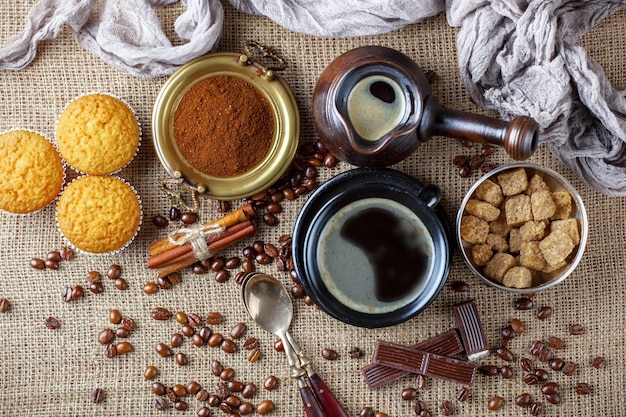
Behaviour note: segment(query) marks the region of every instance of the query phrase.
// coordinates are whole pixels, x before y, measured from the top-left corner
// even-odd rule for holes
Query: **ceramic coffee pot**
[[[366,46],[349,51],[333,60],[320,77],[314,90],[312,106],[314,124],[322,143],[340,159],[357,166],[389,166],[406,158],[422,143],[434,136],[446,136],[503,147],[513,159],[524,160],[532,155],[538,144],[538,127],[535,121],[529,117],[519,116],[509,122],[489,117],[444,108],[437,101],[424,74],[413,60],[396,50],[379,46]]]

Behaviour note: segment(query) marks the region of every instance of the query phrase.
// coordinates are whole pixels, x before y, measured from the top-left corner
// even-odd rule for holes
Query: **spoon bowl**
[[[293,306],[287,290],[274,278],[268,275],[262,274],[251,274],[242,286],[242,293],[245,306],[253,320],[261,327],[268,332],[279,335],[279,333],[284,332],[288,329],[293,317]]]

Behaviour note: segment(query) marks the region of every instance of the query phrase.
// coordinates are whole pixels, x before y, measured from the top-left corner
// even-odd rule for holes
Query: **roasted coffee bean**
[[[267,265],[271,263],[272,259],[271,257],[264,253],[258,253],[255,258],[255,260],[258,264],[263,265]]]
[[[207,268],[203,265],[200,263],[196,263],[192,265],[192,273],[196,275],[201,275],[206,273],[207,272]]]
[[[178,396],[175,393],[173,389],[174,388],[166,388],[166,395],[169,400],[173,403],[174,403],[178,400]]]
[[[160,382],[154,382],[153,384],[152,382],[151,388],[153,393],[158,396],[162,396],[166,394],[166,387]]]
[[[179,311],[175,313],[174,317],[175,319],[178,323],[183,325],[188,323],[187,319],[187,315],[183,312],[181,311]]]
[[[463,155],[456,155],[453,159],[453,165],[459,168],[467,163],[467,160],[465,156]]]
[[[552,313],[552,308],[548,306],[544,306],[540,308],[537,313],[537,318],[541,320],[544,320],[550,317]]]
[[[149,380],[151,380],[157,377],[159,372],[157,368],[154,366],[147,366],[144,372],[144,379]]]
[[[238,285],[242,285],[245,279],[247,274],[243,271],[238,271],[235,276],[235,281]]]
[[[549,361],[549,366],[552,370],[556,371],[560,371],[563,367],[565,363],[562,359],[558,358],[555,358]]]
[[[159,307],[157,307],[151,310],[151,316],[154,320],[158,320],[162,321],[167,320],[170,318],[170,311],[165,308]]]
[[[192,313],[187,315],[188,324],[193,327],[198,327],[202,325],[202,320],[200,316],[196,314]]]
[[[327,153],[325,157],[323,163],[326,168],[332,168],[336,166],[338,162],[337,158],[332,154],[331,153]]]
[[[212,329],[206,326],[204,326],[199,329],[197,334],[199,335],[203,342],[204,343],[206,343],[211,335],[212,333]]]
[[[167,290],[171,288],[172,286],[171,282],[169,281],[168,277],[158,277],[156,282],[158,286],[160,289]]]
[[[179,400],[174,403],[174,409],[178,411],[184,411],[188,409],[188,405],[185,401],[181,400]]]
[[[84,296],[84,289],[81,285],[77,285],[72,289],[71,294],[71,299],[74,300],[75,300]]]
[[[526,384],[529,385],[534,385],[538,384],[539,380],[537,376],[534,374],[526,374],[523,379]]]
[[[526,358],[521,358],[520,361],[520,366],[524,371],[529,372],[533,371],[534,367],[532,362],[530,359]]]
[[[439,406],[442,415],[446,416],[450,416],[454,414],[454,406],[450,401],[446,400]]]
[[[174,354],[170,347],[166,345],[163,343],[158,343],[156,347],[156,352],[162,357],[168,357],[173,355]]]
[[[209,392],[203,389],[201,389],[197,392],[196,396],[196,400],[200,402],[204,402],[208,400],[209,396]]]
[[[464,402],[468,400],[470,396],[470,392],[467,388],[463,387],[464,388],[461,388],[457,391],[456,396],[457,401],[462,402]]]
[[[260,240],[257,240],[253,242],[252,246],[255,251],[257,254],[265,252],[264,251],[264,242]]]
[[[223,318],[222,314],[218,312],[209,312],[205,320],[207,324],[213,325],[217,325],[221,323],[223,319]]]
[[[267,399],[265,400],[264,400],[256,406],[256,412],[261,415],[265,415],[270,413],[274,411],[275,410],[275,406],[272,400]]]
[[[224,413],[229,415],[229,417],[230,417],[230,415],[233,411],[232,407],[227,403],[224,401],[222,401],[219,406],[219,409]]]
[[[237,268],[241,265],[241,261],[239,257],[231,257],[227,259],[224,264],[224,267],[228,269],[233,269]]]
[[[158,397],[160,398],[156,398],[154,402],[155,408],[160,411],[163,411],[167,409],[168,407],[167,401],[165,399]]]
[[[589,384],[583,382],[581,383],[577,383],[575,390],[578,395],[586,395],[590,394],[591,390]]]
[[[495,169],[495,165],[491,163],[483,163],[480,167],[480,171],[484,174],[486,174],[490,172],[494,169]]]
[[[176,207],[172,207],[170,208],[169,217],[170,221],[174,221],[179,219],[181,215],[181,211]]]
[[[192,337],[195,333],[195,329],[191,326],[188,324],[186,324],[181,327],[181,332],[184,336],[188,337]]]
[[[245,259],[253,260],[256,256],[257,255],[257,251],[251,246],[246,246],[242,251],[242,253]]]
[[[352,347],[351,349],[350,347],[348,354],[351,359],[357,359],[361,357],[362,355],[362,354],[361,350],[357,347]]]
[[[528,310],[532,308],[533,306],[533,302],[530,298],[526,297],[522,297],[518,299],[517,299],[515,303],[515,309],[520,310]]]
[[[149,295],[156,294],[154,293],[158,292],[159,287],[154,282],[151,282],[144,284],[143,288],[142,288],[144,292],[145,293]]]
[[[275,258],[279,256],[279,251],[274,244],[265,244],[264,247],[264,252],[271,258]]]
[[[116,344],[110,344],[105,346],[104,353],[107,358],[112,358],[116,356],[117,354]]]
[[[276,226],[278,223],[278,218],[273,214],[269,212],[265,212],[262,217],[262,221],[269,226]]]
[[[205,342],[199,333],[195,333],[191,338],[192,342],[196,347],[200,347],[204,345]]]
[[[226,403],[234,409],[237,409],[241,403],[241,399],[238,396],[234,395],[230,395],[223,401]]]
[[[574,362],[570,361],[565,363],[561,371],[564,374],[567,376],[571,376],[575,374],[576,372],[576,365]]]
[[[215,390],[215,394],[222,400],[226,398],[230,393],[228,390],[227,386],[224,382],[220,382],[216,385]]]
[[[130,332],[126,329],[122,327],[116,329],[115,332],[116,337],[121,338],[127,338],[130,336]]]
[[[500,369],[500,373],[504,379],[509,379],[513,377],[513,371],[511,367],[509,366],[505,366],[501,368]]]
[[[295,191],[290,188],[284,188],[282,191],[283,197],[287,200],[291,201],[295,199],[296,197]]]
[[[198,214],[193,212],[183,212],[180,217],[181,220],[183,224],[188,225],[195,223],[198,221]]]
[[[106,275],[109,279],[114,280],[115,280],[121,277],[121,274],[122,270],[120,266],[116,264],[112,264],[107,270]]]
[[[120,324],[122,320],[122,316],[119,310],[110,310],[109,313],[109,321],[113,324]]]
[[[606,361],[604,357],[595,357],[592,362],[592,366],[597,369],[600,369],[605,367],[606,365]]]
[[[182,282],[182,276],[177,272],[176,272],[169,275],[168,274],[168,278],[170,282],[172,285],[176,285]]]
[[[217,283],[223,283],[229,280],[230,276],[230,274],[228,270],[224,269],[220,269],[220,270],[216,272],[215,277],[214,277]]]
[[[303,287],[302,286],[298,284],[294,284],[291,288],[291,293],[294,298],[298,299],[302,298],[307,295],[306,294]]]
[[[105,395],[104,391],[100,388],[96,388],[91,394],[91,401],[96,404],[100,404],[104,401]]]
[[[415,388],[419,390],[420,389],[422,389],[425,385],[425,380],[424,376],[420,375],[416,375],[414,382]]]
[[[245,398],[250,398],[254,396],[256,394],[257,390],[256,385],[253,383],[246,383],[243,388],[241,396]]]
[[[47,259],[44,262],[45,267],[52,270],[58,270],[60,266],[58,261]]]
[[[544,349],[544,345],[542,341],[536,340],[531,345],[529,351],[532,355],[536,356]]]
[[[97,294],[104,292],[104,287],[102,283],[103,282],[95,282],[90,284],[89,285],[89,289],[92,293]]]
[[[228,381],[233,379],[235,375],[235,372],[233,368],[224,368],[220,374],[219,377],[222,381]]]
[[[238,393],[243,391],[245,384],[239,381],[232,380],[227,382],[227,385],[230,392]]]
[[[188,365],[189,362],[187,356],[182,352],[178,352],[175,357],[176,363],[180,366],[184,366]]]
[[[8,311],[10,303],[9,303],[8,299],[4,298],[0,298],[0,313],[5,313]]]
[[[257,339],[253,337],[250,337],[246,339],[243,344],[243,348],[247,350],[251,350],[257,348],[258,344],[258,340]]]
[[[101,344],[105,345],[109,343],[115,338],[115,334],[114,333],[110,328],[106,328],[99,333],[98,338],[98,342]]]
[[[550,336],[547,342],[547,344],[551,347],[555,349],[562,349],[564,346],[564,344],[563,340],[559,338],[554,336]]]
[[[507,348],[506,348],[500,347],[502,348],[498,348],[496,352],[499,357],[503,360],[509,362],[514,360],[514,354]]]
[[[177,384],[172,387],[172,390],[177,397],[183,397],[187,395],[187,390],[185,386],[181,384]]]
[[[461,178],[468,178],[471,173],[471,167],[467,164],[465,164],[458,168],[458,173]]]
[[[498,410],[502,408],[504,404],[504,398],[499,396],[493,396],[488,402],[488,409],[494,411]]]
[[[401,396],[402,400],[410,401],[414,400],[417,396],[417,390],[414,388],[408,387],[410,388],[406,388],[401,392]]]
[[[271,375],[267,377],[264,382],[264,388],[267,390],[272,390],[276,388],[278,383],[278,378],[273,375]]]
[[[481,155],[484,157],[488,157],[492,155],[495,150],[495,149],[493,146],[489,145],[483,145],[481,148]]]
[[[545,395],[546,400],[550,403],[556,405],[561,403],[561,399],[559,393],[551,393],[553,394],[549,394]]]
[[[426,410],[426,406],[424,402],[420,400],[416,400],[413,405],[413,409],[416,415],[420,416],[419,415]]]
[[[225,264],[225,259],[222,257],[215,257],[210,264],[210,269],[214,272],[216,272],[224,268]]]
[[[534,402],[531,406],[531,411],[530,411],[532,416],[537,416],[541,414],[542,410],[542,404],[539,402]]]
[[[469,289],[470,289],[468,284],[462,281],[455,281],[452,285],[452,289],[457,292],[463,293],[469,291]]]
[[[242,401],[238,408],[238,411],[240,415],[248,415],[254,412],[255,410],[254,406],[249,402],[247,401]]]
[[[62,297],[63,301],[68,302],[72,301],[72,294],[73,288],[69,287],[65,287],[62,292]]]
[[[548,347],[544,346],[541,350],[538,355],[538,359],[542,362],[547,362],[552,359],[552,352]]]
[[[523,407],[530,405],[532,401],[531,396],[527,393],[522,393],[517,396],[515,400],[516,405]]]
[[[470,168],[473,170],[480,168],[484,161],[484,158],[480,155],[475,155],[470,159],[469,164]]]
[[[498,366],[494,365],[483,365],[478,368],[479,372],[484,375],[490,376],[494,376],[498,374],[499,370]]]
[[[524,331],[525,330],[525,326],[523,322],[517,319],[512,319],[511,322],[511,326],[514,332],[518,335],[522,334]]]
[[[131,332],[136,329],[136,323],[133,318],[128,317],[124,317],[123,319],[122,317],[121,323],[120,323],[122,327]]]
[[[503,328],[501,332],[502,337],[504,338],[508,338],[510,339],[515,337],[517,335],[516,334],[511,325],[508,326]]]
[[[117,355],[129,354],[132,350],[132,344],[129,342],[120,342],[116,344]]]
[[[328,348],[326,348],[322,350],[322,355],[325,359],[333,361],[338,359],[338,354],[335,350]]]
[[[175,348],[181,346],[183,342],[183,335],[179,333],[173,333],[170,339],[170,345]]]
[[[210,409],[206,407],[201,407],[197,412],[197,416],[200,417],[209,417],[211,416]]]
[[[569,329],[571,335],[580,335],[584,334],[585,331],[583,326],[579,324],[573,324],[575,325],[571,325]]]
[[[232,339],[238,339],[242,337],[245,332],[247,328],[245,323],[239,322],[231,329],[229,334]]]
[[[29,261],[29,265],[33,268],[38,270],[42,270],[46,268],[45,261],[41,259],[37,258],[33,258]]]
[[[548,372],[542,369],[536,369],[535,372],[534,372],[540,382],[544,382],[548,380],[549,379],[549,375]]]
[[[201,388],[200,384],[195,381],[191,381],[187,384],[186,389],[188,394],[194,396],[201,390]]]
[[[241,266],[243,271],[247,274],[249,274],[255,271],[256,268],[252,260],[248,259],[244,259]]]
[[[55,330],[58,329],[60,325],[58,321],[55,317],[50,316],[45,319],[44,318],[44,323],[45,327],[51,330]]]
[[[554,382],[549,382],[547,383],[542,385],[540,391],[545,395],[552,394],[558,392],[558,384]]]
[[[169,223],[167,219],[163,216],[159,215],[157,215],[152,217],[152,222],[155,227],[159,228],[163,228],[167,227]]]
[[[75,255],[74,251],[70,248],[71,247],[63,246],[60,251],[60,255],[62,260],[71,260],[73,259]]]
[[[221,400],[219,396],[215,394],[208,396],[207,403],[212,407],[218,407],[221,402]]]
[[[258,348],[254,348],[248,353],[247,358],[248,361],[253,363],[257,361],[260,357],[261,356],[261,352]]]
[[[274,343],[273,346],[274,350],[278,352],[280,352],[284,351],[284,348],[283,343],[281,339],[277,339]]]
[[[223,340],[220,345],[221,348],[224,352],[229,353],[235,353],[238,349],[238,348],[237,344],[233,341],[229,339],[223,339]]]
[[[101,278],[101,274],[97,271],[90,271],[86,274],[86,278],[87,282],[92,283],[100,282],[102,277]]]
[[[281,213],[282,209],[281,205],[275,202],[272,202],[267,205],[266,210],[269,212],[267,213],[276,214]],[[275,195],[280,195],[278,194],[277,194]]]
[[[219,377],[223,370],[224,369],[221,363],[217,360],[213,360],[211,363],[211,371],[213,374],[214,375]]]

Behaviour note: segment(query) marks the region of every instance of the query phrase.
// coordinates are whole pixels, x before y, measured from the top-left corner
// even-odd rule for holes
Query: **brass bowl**
[[[245,55],[232,52],[224,52],[210,54],[191,61],[180,68],[170,77],[159,92],[153,109],[152,120],[153,141],[158,158],[169,175],[180,180],[187,186],[203,197],[222,200],[232,200],[251,196],[268,188],[278,180],[289,166],[296,152],[299,137],[300,125],[298,109],[294,95],[285,80],[272,71],[266,71],[245,59]],[[274,137],[270,150],[261,163],[241,175],[226,177],[211,176],[197,169],[189,163],[178,148],[173,131],[173,116],[181,100],[193,85],[201,80],[218,75],[225,75],[239,78],[251,84],[266,98],[271,107],[275,123]]]

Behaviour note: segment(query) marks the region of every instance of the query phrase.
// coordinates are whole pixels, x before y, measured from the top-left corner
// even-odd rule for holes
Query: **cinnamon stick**
[[[250,219],[254,217],[255,213],[251,204],[247,204],[234,211],[218,219],[203,224],[208,227],[215,226],[228,227]],[[157,255],[178,247],[178,246],[170,242],[167,237],[166,237],[151,244],[149,249],[151,257]]]
[[[147,261],[148,268],[153,269],[158,267],[167,262],[180,256],[190,252],[193,253],[190,242],[185,244],[180,246],[176,246],[169,250],[150,257]],[[210,235],[205,239],[209,247],[212,243],[217,241],[244,229],[253,223],[249,220],[227,227],[224,231]]]
[[[167,262],[167,264],[156,268],[159,277],[163,278],[171,274],[194,264],[198,260],[191,251],[191,256],[187,253],[182,255]],[[247,227],[208,245],[211,252],[216,252],[228,246],[236,243],[252,235],[257,231],[253,223],[247,226]]]

